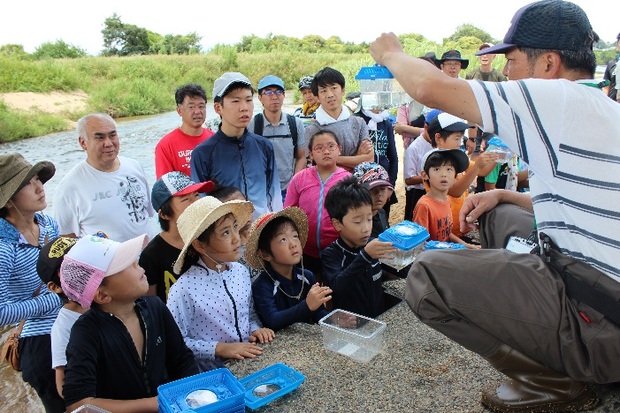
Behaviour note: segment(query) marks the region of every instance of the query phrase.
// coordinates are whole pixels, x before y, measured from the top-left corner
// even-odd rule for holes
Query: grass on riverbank
[[[190,82],[198,83],[205,87],[209,101],[214,80],[226,71],[238,71],[247,75],[254,85],[266,74],[276,74],[282,78],[289,89],[295,91],[294,102],[301,102],[296,86],[300,76],[313,73],[326,66],[335,67],[345,75],[349,90],[357,90],[358,86],[354,78],[360,67],[373,64],[369,54],[351,54],[321,53],[310,55],[299,52],[276,52],[260,54],[237,53],[234,49],[225,47],[205,55],[106,57],[87,57],[75,59],[58,59],[38,61],[27,61],[0,57],[0,93],[13,92],[40,92],[83,90],[88,96],[84,110],[53,114],[46,114],[36,110],[22,111],[10,108],[0,100],[0,143],[32,137],[69,129],[77,119],[87,113],[96,111],[109,113],[116,118],[160,113],[175,110],[174,91],[179,85]]]

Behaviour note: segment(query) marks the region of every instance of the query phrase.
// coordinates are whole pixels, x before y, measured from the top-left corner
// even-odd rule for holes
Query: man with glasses
[[[285,96],[284,82],[278,77],[271,74],[261,79],[258,84],[258,91],[259,99],[264,108],[262,112],[254,116],[247,128],[253,132],[270,140],[273,145],[282,193],[282,199],[285,199],[287,187],[293,175],[307,166],[305,149],[304,128],[302,120],[291,115],[283,113],[282,108]]]
[[[469,60],[461,57],[460,51],[456,50],[449,50],[442,55],[442,57],[439,61],[439,68],[447,75],[453,78],[459,78],[460,71],[467,69],[469,64]]]
[[[213,135],[213,131],[203,127],[206,117],[206,93],[203,87],[197,84],[191,83],[178,87],[174,96],[177,104],[177,113],[181,116],[182,122],[181,126],[175,129],[163,137],[158,143],[155,150],[156,179],[169,172],[179,171],[189,176],[190,172],[191,153],[196,146]]]

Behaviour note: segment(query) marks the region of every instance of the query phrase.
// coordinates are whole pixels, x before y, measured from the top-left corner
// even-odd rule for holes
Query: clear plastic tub
[[[379,261],[399,271],[412,263],[417,255],[423,250],[424,242],[431,236],[425,227],[411,221],[405,220],[391,227],[390,227],[377,237],[382,241],[391,242],[397,249],[396,253],[390,258],[382,259]]]
[[[384,66],[375,65],[368,67],[362,67],[355,78],[359,82],[361,95],[362,106],[367,109],[385,110],[403,105],[409,102],[411,99],[400,85],[394,78],[390,71]]]
[[[512,152],[508,146],[497,137],[492,137],[488,142],[485,152],[491,153],[495,153],[499,156],[496,161],[498,164],[502,164],[508,162],[508,161],[512,155]]]
[[[378,320],[370,318],[354,313],[339,309],[336,309],[318,321],[322,331],[324,348],[349,357],[361,362],[368,362],[381,351],[383,344],[383,334],[386,327],[386,324]]]

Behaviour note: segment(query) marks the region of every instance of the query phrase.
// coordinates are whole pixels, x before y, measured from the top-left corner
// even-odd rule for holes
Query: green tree
[[[471,24],[464,24],[457,27],[454,33],[448,38],[443,41],[451,41],[458,42],[461,38],[466,37],[474,37],[480,40],[480,43],[489,42],[495,42],[491,35],[485,31],[476,27]]]
[[[25,60],[31,59],[31,55],[25,52],[23,45],[17,44],[7,44],[0,46],[0,56],[3,56]]]
[[[150,47],[149,35],[147,30],[131,24],[124,24],[115,12],[111,17],[105,19],[102,31],[104,43],[104,49],[103,54],[107,56],[114,55],[127,56],[125,55],[148,54]]]
[[[71,44],[69,44],[60,39],[55,42],[46,42],[37,47],[33,55],[36,59],[57,58],[77,58],[86,56],[87,54],[85,50]]]

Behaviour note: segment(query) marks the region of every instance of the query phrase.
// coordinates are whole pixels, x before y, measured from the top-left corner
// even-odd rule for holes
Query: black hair
[[[288,225],[291,225],[295,231],[300,232],[296,224],[293,220],[286,216],[280,216],[275,218],[266,224],[261,233],[258,240],[257,247],[258,250],[261,250],[271,255],[272,254],[271,247],[271,241],[276,235],[280,229]]]
[[[430,175],[429,172],[431,168],[438,167],[447,164],[451,165],[455,171],[455,178],[458,170],[458,161],[456,157],[452,153],[445,151],[437,151],[439,152],[432,153],[427,159],[424,166],[424,170],[427,175]]]
[[[595,55],[593,50],[582,50],[578,51],[545,49],[541,49],[522,47],[518,47],[519,50],[527,55],[528,63],[533,64],[540,55],[550,52],[554,52],[558,54],[564,66],[568,69],[577,71],[593,78],[594,76],[597,64]]]
[[[183,265],[181,269],[180,274],[184,273],[193,265],[199,262],[200,258],[200,253],[190,244],[187,249],[187,250]],[[235,216],[231,212],[218,219],[201,233],[198,237],[196,237],[197,240],[208,244],[212,236],[215,232],[215,227],[229,216]]]
[[[453,131],[443,130],[439,129],[441,130],[434,132],[436,133],[431,133],[431,131],[429,131],[429,135],[431,140],[431,145],[433,148],[437,148],[436,136],[434,135],[439,132],[440,137],[445,140],[452,134],[454,133]]]
[[[340,143],[338,138],[335,134],[335,133],[329,130],[321,129],[320,128],[317,132],[312,135],[308,143],[308,147],[309,151],[312,151],[312,147],[314,142],[315,137],[316,137],[323,134],[331,136],[340,147]]]
[[[252,95],[254,95],[255,91],[253,87],[244,82],[235,82],[230,85],[229,85],[221,96],[214,97],[214,102],[223,104],[223,98],[230,93],[236,90],[241,89],[248,89],[250,90]]]
[[[331,219],[336,219],[341,222],[344,216],[352,209],[356,209],[366,205],[372,206],[373,201],[370,192],[367,187],[359,183],[356,177],[351,176],[340,181],[331,188],[328,192],[325,199],[325,207]]]
[[[330,67],[325,67],[317,72],[314,76],[312,81],[311,86],[312,93],[316,96],[318,96],[318,91],[319,87],[326,87],[333,84],[339,84],[344,90],[345,86],[345,79],[342,73],[337,70]]]
[[[191,98],[200,97],[204,99],[207,103],[207,99],[205,89],[201,85],[194,83],[188,83],[177,88],[175,94],[175,100],[178,106],[182,104],[186,96]]]
[[[1,208],[0,209],[0,218],[6,218],[8,215],[8,208],[4,207],[3,207]]]
[[[160,226],[163,231],[169,231],[170,227],[170,220],[162,217],[162,215],[167,215],[165,216],[171,217],[173,213],[172,206],[172,197],[162,204],[158,213],[158,218]]]
[[[239,188],[232,186],[222,186],[216,185],[214,189],[210,193],[209,191],[209,195],[223,202],[230,200],[231,196],[238,192],[243,196],[242,192]]]

